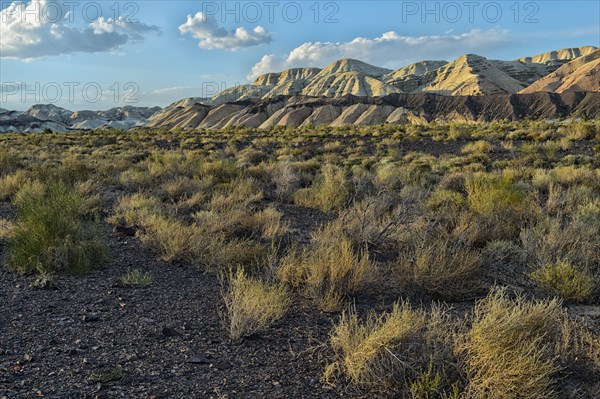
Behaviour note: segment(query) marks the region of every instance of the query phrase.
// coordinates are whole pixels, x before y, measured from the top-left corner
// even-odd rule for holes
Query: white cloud
[[[0,12],[1,23],[0,28],[0,51],[2,58],[7,58],[28,60],[45,57],[80,52],[100,52],[114,50],[131,41],[140,41],[144,39],[144,35],[151,32],[159,32],[159,28],[138,22],[128,22],[121,17],[116,19],[101,17],[81,28],[74,26],[77,22],[68,3],[61,0],[32,0],[27,3],[14,2]]]
[[[188,15],[186,23],[182,24],[179,28],[181,34],[189,34],[193,37],[199,40],[199,47],[205,49],[218,49],[235,50],[272,42],[271,34],[261,26],[256,27],[250,31],[243,27],[239,27],[233,31],[229,31],[219,26],[215,18],[211,16],[208,16],[201,12],[197,12],[194,16]]]
[[[307,42],[292,50],[289,54],[282,56],[272,54],[263,56],[260,62],[254,65],[248,77],[250,81],[262,74],[297,67],[322,67],[336,60],[344,58],[352,58],[384,67],[393,68],[426,59],[449,59],[465,53],[473,53],[509,43],[511,40],[509,32],[505,30],[492,29],[490,30],[474,30],[461,34],[450,34],[426,36],[411,36],[401,35],[393,31],[387,32],[376,38],[368,38],[358,37],[348,42]]]

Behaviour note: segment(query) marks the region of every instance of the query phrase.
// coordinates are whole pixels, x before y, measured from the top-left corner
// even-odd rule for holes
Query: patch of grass
[[[315,300],[321,310],[326,311],[338,311],[342,309],[344,302],[348,297],[363,292],[371,286],[378,276],[378,268],[370,259],[365,249],[357,252],[353,249],[351,240],[332,229],[326,228],[315,237],[315,242],[313,246],[300,252],[294,250],[284,258],[277,275],[281,280],[295,287],[301,288],[310,297]]]
[[[428,313],[420,309],[412,309],[408,303],[400,302],[395,304],[390,312],[378,315],[372,312],[362,322],[355,310],[343,313],[339,322],[333,329],[330,335],[330,343],[334,352],[334,361],[326,367],[324,378],[331,382],[338,376],[343,376],[353,384],[381,391],[392,391],[399,395],[409,395],[412,383],[420,378],[420,372],[429,365],[432,360],[440,361],[448,355],[440,337],[452,335],[452,329],[447,323],[447,316],[441,308],[434,308]]]
[[[538,301],[530,301],[521,296],[511,299],[505,290],[497,289],[475,305],[473,324],[464,345],[466,352],[465,362],[468,375],[468,387],[469,397],[482,398],[512,399],[517,398],[526,399],[557,398],[555,373],[560,369],[552,345],[558,341],[563,316],[560,301],[556,300]]]
[[[12,235],[13,223],[9,221],[4,219],[0,219],[0,243],[8,241]]]
[[[482,259],[480,252],[461,245],[453,245],[448,241],[440,238],[429,243],[424,243],[416,247],[413,252],[405,252],[401,253],[396,271],[399,278],[409,285],[414,285],[437,298],[446,299],[463,299],[478,292],[482,287],[479,281]]]
[[[515,239],[524,223],[529,219],[532,212],[532,203],[523,189],[519,187],[507,176],[498,176],[483,174],[476,174],[466,181],[467,201],[470,208],[489,225],[489,235],[494,239]]]
[[[140,269],[136,268],[128,271],[120,280],[122,284],[126,286],[141,287],[146,287],[152,284],[153,280],[152,275],[148,272],[144,272]]]
[[[62,181],[46,185],[35,183],[23,187],[16,195],[14,202],[17,209],[17,219],[12,230],[7,261],[8,268],[22,273],[40,271],[55,273],[65,272],[74,273],[86,272],[102,264],[106,258],[106,247],[98,233],[98,222],[86,212],[84,199],[74,190]]]
[[[274,322],[282,318],[291,304],[286,289],[281,285],[270,284],[261,280],[249,277],[242,269],[229,275],[227,288],[224,288],[222,294],[226,309],[230,338],[237,341],[242,338],[264,330]]]
[[[466,144],[461,150],[461,153],[466,154],[474,154],[479,155],[489,153],[493,148],[491,144],[487,141],[483,140],[480,140],[475,142]]]
[[[321,175],[316,180],[311,187],[298,190],[293,196],[295,203],[302,206],[317,208],[325,212],[329,212],[341,209],[348,202],[351,193],[349,184],[345,176],[345,172],[342,168],[329,164],[323,167]]]
[[[531,274],[531,278],[551,294],[558,296],[567,301],[576,302],[589,302],[597,287],[597,282],[593,275],[586,271],[580,270],[568,262],[562,261],[557,261],[559,262],[546,264]]]
[[[418,377],[411,383],[410,387],[411,399],[460,399],[460,389],[458,383],[454,383],[447,387],[448,385],[447,377],[443,371],[437,371],[431,363],[428,369],[421,371]]]

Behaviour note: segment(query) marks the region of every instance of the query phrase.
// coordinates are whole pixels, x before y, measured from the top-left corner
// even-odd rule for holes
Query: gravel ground
[[[223,325],[219,279],[190,267],[165,264],[151,251],[141,246],[137,239],[113,234],[107,226],[105,230],[110,262],[102,269],[83,276],[58,276],[49,290],[32,287],[33,277],[14,274],[0,269],[0,399],[27,398],[241,398],[378,398],[374,393],[364,394],[346,386],[326,386],[320,379],[330,353],[327,348],[328,333],[339,316],[317,312],[301,301],[296,303],[285,317],[263,333],[240,342],[231,342]],[[120,277],[133,267],[149,272],[153,277],[153,283],[147,288],[133,288],[120,285]],[[597,333],[600,329],[600,306],[570,306],[570,312],[585,318]],[[386,289],[387,293],[355,304],[360,311],[370,308],[381,309],[396,297]],[[286,211],[294,227],[303,228],[299,221],[319,216],[304,210]],[[452,304],[455,317],[461,317],[472,309],[473,301]],[[12,218],[13,214],[6,204],[0,203],[0,217]],[[587,378],[570,374],[569,379]]]
[[[33,278],[0,270],[0,398],[110,398],[316,398],[361,397],[360,393],[346,391],[343,386],[334,388],[321,384],[320,379],[325,363],[327,335],[336,316],[309,311],[299,304],[284,318],[261,335],[236,344],[230,341],[220,315],[220,284],[218,278],[204,274],[193,268],[163,264],[152,252],[141,247],[135,238],[120,237],[107,233],[111,262],[106,268],[84,276],[57,276],[52,289],[39,289],[31,286]],[[119,284],[119,278],[132,268],[139,268],[152,274],[155,280],[148,288],[128,288]]]

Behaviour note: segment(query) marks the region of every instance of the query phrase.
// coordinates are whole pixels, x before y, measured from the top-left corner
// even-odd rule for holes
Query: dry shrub
[[[584,203],[578,206],[574,213],[573,218],[576,223],[580,225],[585,226],[592,231],[596,231],[600,232],[600,199],[596,199]]]
[[[168,180],[161,185],[161,190],[165,198],[172,201],[179,201],[190,197],[197,193],[204,188],[203,184],[198,180],[182,176],[180,176],[170,180]]]
[[[161,215],[152,215],[144,221],[141,237],[142,242],[155,250],[160,254],[162,259],[168,262],[180,262],[195,265],[209,271],[217,271],[232,265],[251,265],[257,263],[266,253],[266,245],[248,240],[231,238],[230,239],[221,233],[215,233],[196,223],[189,225],[175,218]]]
[[[161,258],[167,262],[178,262],[193,263],[197,258],[197,248],[203,241],[202,231],[194,225],[187,225],[176,219],[156,214],[146,218],[143,222],[144,232],[140,237],[143,243],[153,248],[161,254]]]
[[[548,217],[524,229],[521,233],[521,240],[530,262],[536,268],[562,260],[582,268],[587,268],[594,273],[600,271],[598,267],[600,263],[600,235],[593,225],[586,224],[576,219],[560,217]]]
[[[355,310],[343,313],[339,322],[333,329],[330,335],[330,343],[334,352],[334,361],[326,367],[324,378],[331,382],[338,376],[342,375],[354,384],[375,390],[390,391],[408,396],[413,381],[420,377],[420,372],[433,363],[443,370],[451,357],[452,339],[455,327],[450,324],[448,315],[442,308],[434,306],[429,313],[421,309],[413,310],[407,302],[395,303],[391,312],[378,315],[372,311],[362,323]]]
[[[508,177],[483,174],[476,174],[466,181],[467,201],[469,206],[489,227],[489,236],[494,239],[513,239],[517,237],[521,227],[532,215],[533,209],[533,203],[523,189],[519,187]]]
[[[414,285],[434,297],[448,300],[463,299],[478,292],[482,287],[479,281],[482,258],[480,252],[461,245],[453,244],[441,237],[430,242],[425,242],[413,249],[405,252],[400,255],[396,271],[401,281],[410,286]]]
[[[102,204],[102,199],[100,193],[102,189],[102,184],[98,181],[92,179],[84,181],[78,182],[75,185],[75,189],[84,199],[86,208],[95,212],[99,211]]]
[[[27,184],[32,183],[29,174],[24,170],[20,169],[9,175],[0,176],[0,200],[5,200],[15,195],[21,188]]]
[[[147,170],[139,169],[136,165],[136,167],[122,171],[119,176],[119,180],[120,184],[129,189],[139,189],[143,188],[146,189],[152,187],[156,182],[156,178],[151,175]]]
[[[252,215],[251,222],[251,228],[256,231],[260,232],[261,236],[265,238],[275,238],[286,234],[289,230],[289,226],[286,222],[282,221],[283,214],[273,207],[269,207]]]
[[[600,381],[600,338],[597,332],[594,332],[583,318],[572,317],[570,318],[565,318],[561,326],[561,337],[560,341],[556,343],[556,351],[563,365],[567,367],[579,367],[583,366],[586,370],[586,374],[592,378],[596,377],[596,381]]]
[[[293,167],[289,162],[278,162],[272,170],[272,179],[275,185],[275,191],[276,195],[280,200],[287,201],[291,198],[293,194],[298,188],[300,180]]]
[[[313,245],[303,251],[292,250],[283,260],[277,276],[283,281],[295,287],[302,288],[318,305],[323,311],[339,311],[347,297],[358,294],[366,290],[377,278],[377,266],[370,260],[367,250],[355,252],[351,241],[334,228],[327,227],[315,236]]]
[[[559,369],[553,345],[559,340],[563,313],[560,302],[556,300],[536,301],[529,301],[520,296],[515,299],[510,298],[505,290],[495,289],[483,300],[476,304],[473,323],[463,347],[466,355],[465,363],[468,374],[468,390],[471,398],[517,399],[529,399],[552,398],[557,397],[554,375]]]
[[[584,140],[591,139],[598,136],[599,132],[598,127],[589,122],[578,121],[580,122],[572,122],[563,129],[563,133],[568,139],[577,141],[578,140]]]
[[[526,262],[526,257],[525,250],[511,241],[501,240],[497,240],[488,242],[482,252],[482,256],[485,264],[498,269],[517,270],[525,266]]]
[[[345,171],[341,168],[334,165],[328,164],[323,167],[321,174],[311,187],[298,190],[293,196],[295,204],[302,206],[317,208],[325,212],[329,212],[338,210],[344,207],[350,198],[351,192]]]
[[[461,150],[461,154],[474,154],[479,155],[488,153],[493,149],[492,144],[484,140],[480,140],[475,142],[466,144]]]
[[[557,261],[559,262],[546,264],[531,274],[531,278],[551,294],[558,296],[567,301],[578,302],[589,302],[592,298],[592,296],[597,287],[597,282],[593,275],[585,270],[580,270],[568,262],[562,261]]]
[[[228,211],[229,210],[236,207],[249,207],[253,204],[263,199],[263,192],[258,188],[259,184],[253,179],[236,179],[230,182],[218,185],[206,207],[207,210],[218,212]]]
[[[151,216],[162,213],[162,204],[158,198],[140,193],[136,193],[132,195],[119,198],[116,205],[115,205],[113,214],[108,219],[112,224],[121,225],[125,224],[131,226],[135,225],[139,226],[144,225]]]
[[[13,227],[13,223],[8,220],[2,219],[0,217],[0,244],[4,241],[8,241],[10,239]]]
[[[452,190],[438,189],[432,193],[426,201],[425,206],[429,209],[433,211],[448,212],[455,212],[465,207],[466,201],[462,194]]]
[[[290,305],[290,300],[284,285],[272,285],[260,280],[248,277],[244,271],[240,269],[235,273],[230,273],[227,287],[222,294],[226,309],[229,326],[229,335],[234,341],[263,330],[276,321],[283,317]]]
[[[282,221],[282,213],[273,207],[269,207],[261,211],[255,212],[256,204],[262,197],[262,192],[254,190],[247,186],[247,180],[232,188],[231,194],[217,192],[203,209],[193,214],[193,219],[209,234],[222,234],[228,237],[255,235],[263,238],[272,239],[284,235],[289,229],[287,224]]]
[[[352,206],[342,211],[337,219],[332,224],[351,240],[355,247],[368,247],[373,250],[390,252],[396,248],[395,240],[403,223],[410,217],[410,207],[403,201],[388,195],[383,194],[376,197],[368,197],[358,202],[354,202]]]
[[[18,169],[20,165],[20,157],[18,152],[12,149],[3,148],[0,152],[0,176],[5,174],[12,173]]]

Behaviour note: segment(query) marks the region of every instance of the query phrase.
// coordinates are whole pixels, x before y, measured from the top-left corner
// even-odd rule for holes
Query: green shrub
[[[468,387],[469,397],[479,398],[510,399],[518,398],[526,399],[557,398],[555,373],[560,369],[553,349],[560,338],[560,331],[563,318],[560,301],[556,300],[532,302],[522,297],[511,299],[505,290],[497,289],[491,292],[488,297],[476,304],[473,323],[464,345],[466,352],[465,360],[469,383]]]
[[[230,273],[228,280],[228,287],[222,291],[223,298],[227,312],[227,317],[229,324],[229,335],[234,341],[263,330],[283,316],[290,306],[290,300],[284,285],[273,285],[258,279],[248,277],[244,271],[240,269],[235,273]]]
[[[580,270],[568,262],[558,261],[557,263],[547,264],[531,274],[532,279],[553,295],[556,295],[568,301],[579,302],[585,302],[589,301],[597,286],[597,282],[593,275],[586,271]]]
[[[56,182],[45,185],[35,183],[25,186],[16,194],[15,201],[18,216],[12,231],[7,262],[8,268],[22,273],[33,271],[56,273],[61,272],[86,272],[102,264],[106,257],[106,247],[100,238],[98,231],[98,221],[90,216],[84,206],[85,201],[77,192],[63,182]]]
[[[328,164],[323,167],[321,176],[317,180],[311,187],[298,190],[293,196],[294,202],[299,205],[321,209],[322,211],[327,212],[338,210],[345,206],[350,197],[350,186],[346,178],[344,170],[336,166]]]
[[[419,309],[415,310],[406,302],[395,303],[391,312],[380,314],[370,313],[365,321],[361,321],[355,310],[345,312],[330,334],[330,343],[334,351],[334,361],[327,366],[324,376],[328,382],[341,375],[354,384],[376,390],[396,392],[397,397],[410,397],[411,383],[420,378],[420,372],[433,362],[443,368],[452,357],[450,341],[454,331],[449,323],[447,312],[436,306],[429,312]]]
[[[284,258],[278,275],[281,280],[295,287],[304,289],[309,297],[316,301],[321,310],[328,311],[338,311],[342,309],[344,301],[350,296],[358,294],[368,289],[376,279],[378,274],[377,266],[369,258],[368,253],[364,250],[358,253],[354,251],[351,240],[344,236],[330,227],[326,228],[315,236],[315,242],[313,246],[300,252],[293,251]]]
[[[488,224],[490,239],[515,239],[524,223],[530,218],[532,211],[532,202],[525,191],[519,187],[508,177],[483,174],[477,174],[466,180],[467,201],[470,208]]]
[[[153,278],[151,274],[147,272],[143,272],[141,269],[137,269],[130,270],[120,279],[122,284],[126,286],[139,287],[146,287],[152,284]]]

